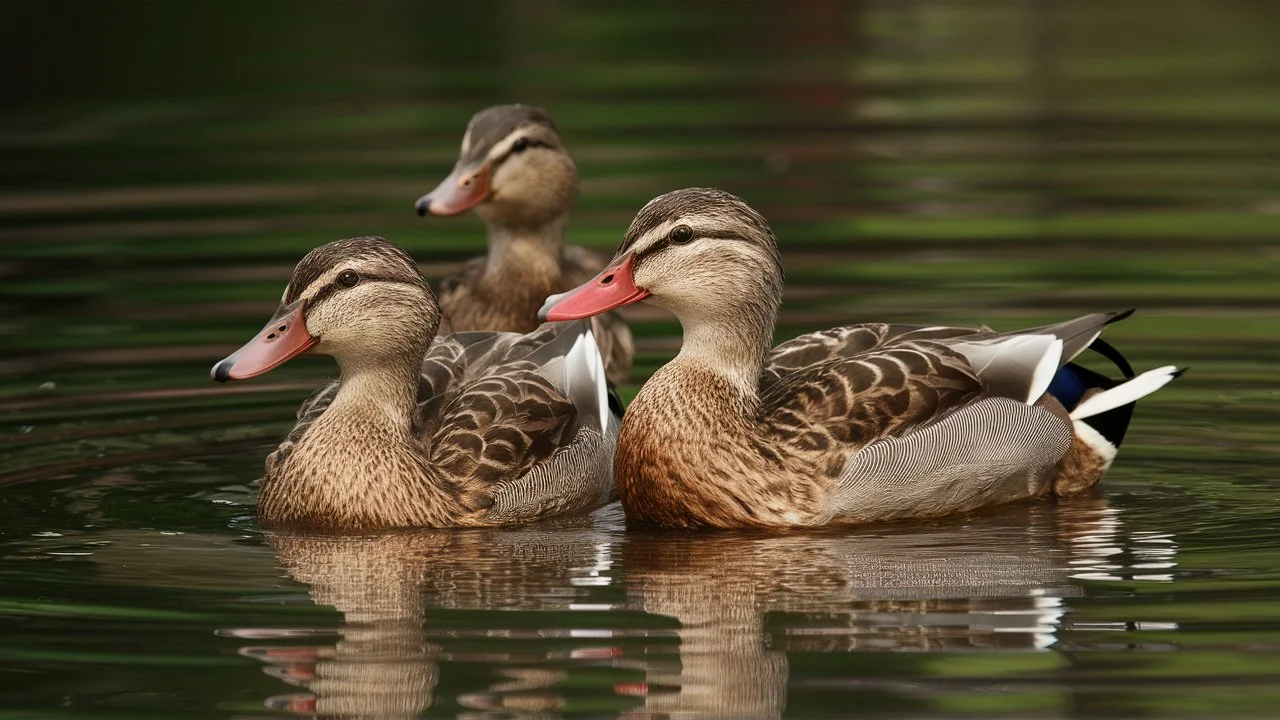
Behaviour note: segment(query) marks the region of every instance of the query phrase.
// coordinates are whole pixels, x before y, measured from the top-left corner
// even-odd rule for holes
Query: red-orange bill
[[[456,167],[434,190],[418,199],[415,206],[419,215],[424,215],[428,212],[436,215],[447,216],[459,214],[474,207],[487,199],[490,189],[490,167],[487,161],[482,163]]]
[[[606,269],[586,284],[568,292],[548,299],[540,313],[544,320],[553,321],[572,320],[594,316],[616,308],[644,300],[650,295],[649,291],[636,286],[634,280],[634,255],[628,253],[623,260]]]
[[[290,306],[283,306],[265,327],[251,340],[235,352],[215,365],[211,372],[212,379],[219,382],[248,379],[267,373],[291,359],[305,352],[315,344],[317,340],[308,333],[303,315],[304,303],[300,301]]]

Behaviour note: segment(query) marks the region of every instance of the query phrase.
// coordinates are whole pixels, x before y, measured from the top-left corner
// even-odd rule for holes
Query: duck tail
[[[1056,372],[1048,391],[1067,408],[1072,419],[1087,424],[1115,448],[1119,447],[1127,431],[1136,401],[1160,389],[1186,371],[1172,366],[1165,366],[1137,375],[1128,361],[1117,349],[1099,337],[1091,343],[1089,348],[1111,361],[1123,375],[1123,379],[1114,379],[1075,363],[1068,363]]]

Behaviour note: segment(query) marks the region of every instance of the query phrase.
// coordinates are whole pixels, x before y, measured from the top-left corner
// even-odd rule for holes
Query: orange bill
[[[429,212],[436,215],[447,216],[459,214],[474,207],[487,199],[490,191],[491,168],[487,160],[466,165],[459,164],[436,188],[416,201],[415,206],[418,215],[424,216]]]
[[[539,313],[542,319],[550,321],[567,321],[594,316],[619,307],[635,303],[649,297],[649,291],[636,286],[634,280],[634,255],[629,253],[622,260],[607,268],[589,282],[575,289],[559,295],[549,297]]]
[[[307,331],[303,314],[305,301],[298,301],[291,305],[281,307],[269,323],[248,343],[213,367],[211,375],[214,380],[220,382],[253,378],[268,372],[310,349],[317,341]]]

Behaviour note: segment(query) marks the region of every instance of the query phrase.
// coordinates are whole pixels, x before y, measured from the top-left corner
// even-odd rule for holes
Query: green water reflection
[[[733,717],[1269,715],[1280,699],[1280,586],[1277,453],[1280,165],[1280,59],[1272,39],[1280,4],[1199,0],[1064,3],[1042,0],[587,4],[534,2],[317,4],[8,2],[0,29],[5,95],[0,132],[0,717],[275,717],[288,712],[323,715],[516,717],[705,714]],[[477,219],[417,219],[411,203],[449,170],[467,117],[484,105],[520,100],[550,109],[584,178],[569,239],[608,252],[648,198],[683,185],[718,185],[744,196],[774,222],[789,277],[779,336],[862,319],[1019,327],[1104,309],[1141,308],[1108,336],[1142,368],[1175,362],[1192,372],[1143,405],[1100,497],[1010,508],[952,522],[827,535],[681,537],[627,533],[615,507],[588,523],[487,533],[427,533],[344,539],[263,535],[253,521],[254,486],[263,458],[311,387],[335,371],[326,359],[300,361],[249,385],[213,387],[206,371],[269,317],[293,263],[315,244],[375,232],[407,246],[435,278],[482,249]],[[637,381],[675,352],[679,328],[658,309],[629,312],[638,340]]]

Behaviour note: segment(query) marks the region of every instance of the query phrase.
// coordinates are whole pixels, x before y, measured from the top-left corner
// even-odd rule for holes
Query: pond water
[[[542,1],[435,5],[402,3],[271,6],[190,2],[8,4],[0,48],[7,97],[0,132],[0,718],[532,717],[1143,716],[1273,715],[1280,700],[1280,378],[1280,245],[1280,99],[1275,4],[1203,2],[883,1],[625,5]],[[208,382],[209,366],[254,333],[274,308],[292,266],[313,245],[376,232],[405,245],[436,278],[483,248],[475,218],[419,220],[411,203],[449,170],[466,118],[485,105],[516,100],[545,105],[557,120],[584,178],[570,240],[610,252],[643,202],[677,186],[718,185],[744,196],[775,223],[789,277],[779,335],[864,320],[1022,327],[1099,310],[1140,309],[1107,335],[1140,368],[1177,363],[1191,372],[1140,406],[1120,457],[1095,497],[1011,506],[943,522],[822,533],[682,535],[629,532],[616,505],[581,521],[508,530],[318,537],[266,533],[254,523],[255,481],[306,392],[335,370],[325,358],[299,361],[256,381],[225,388]],[[675,352],[679,328],[658,309],[629,312],[639,341],[637,383]]]

